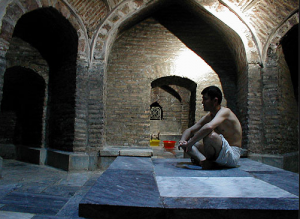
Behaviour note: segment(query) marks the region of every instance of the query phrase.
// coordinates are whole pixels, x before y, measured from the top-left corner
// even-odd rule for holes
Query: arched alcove
[[[150,106],[150,120],[163,120],[163,110],[160,104],[157,101],[153,102]]]

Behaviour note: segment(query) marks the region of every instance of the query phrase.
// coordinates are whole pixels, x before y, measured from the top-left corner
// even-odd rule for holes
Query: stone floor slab
[[[220,198],[298,198],[298,196],[292,194],[286,191],[275,186],[258,179],[251,177],[163,177],[157,176],[156,179],[161,197],[198,197],[205,198],[203,197]]]
[[[114,162],[110,165],[108,169],[129,170],[133,171],[138,170],[142,170],[153,171],[153,164],[151,158],[139,157],[128,157],[124,156],[122,157],[117,157],[116,162]]]
[[[24,213],[20,213],[5,211],[0,211],[0,218],[3,219],[32,219],[34,216],[34,214]]]
[[[7,211],[21,212],[30,213],[43,214],[54,215],[67,203],[68,199],[69,198],[62,198],[64,197],[46,195],[26,193],[22,193],[12,192],[0,200],[1,205],[2,204],[6,204],[0,210]]]
[[[192,165],[189,159],[151,159],[152,163],[144,158],[136,158],[124,157],[121,159],[117,158],[108,170],[102,175],[80,203],[79,210],[79,216],[95,218],[119,218],[127,214],[134,218],[142,218],[142,209],[146,213],[143,218],[170,218],[174,219],[185,218],[197,218],[205,216],[211,218],[241,218],[245,219],[256,218],[280,218],[284,215],[289,218],[296,218],[299,208],[299,198],[295,191],[299,190],[299,179],[291,177],[285,185],[271,181],[276,179],[269,176],[289,177],[292,173],[242,158],[238,168],[223,168],[216,170],[204,170],[200,167]],[[147,177],[141,175],[146,173]],[[151,205],[151,200],[155,200]],[[117,209],[121,209],[119,214]]]
[[[130,218],[167,218],[178,219],[187,218],[192,219],[197,218],[241,218],[245,219],[262,218],[269,218],[276,219],[287,218],[291,219],[298,218],[299,202],[299,175],[247,159],[241,159],[238,168],[224,169],[205,171],[200,167],[192,166],[189,159],[157,159],[145,157],[119,157],[102,175],[102,171],[78,172],[67,172],[47,166],[40,166],[12,160],[3,160],[3,177],[0,181],[0,213],[5,214],[5,218],[15,218],[22,219],[22,215],[26,219],[33,215],[32,219],[78,219],[80,212],[91,212],[94,218],[121,218],[130,216]],[[284,191],[292,197],[232,197],[227,193],[223,194],[224,197],[186,197],[186,194],[181,197],[170,197],[161,195],[157,181],[158,177],[165,178],[170,177],[179,178],[199,178],[214,181],[214,187],[218,178],[221,186],[227,180],[228,187],[233,187],[235,182],[247,178],[251,178],[250,185],[258,181],[262,184],[281,192]],[[90,203],[85,202],[88,192],[95,192],[96,201],[103,200],[99,205],[95,205],[92,198]],[[95,186],[103,190],[104,199],[99,196],[100,190],[95,190]],[[169,184],[174,185],[168,181]]]
[[[154,177],[152,172],[142,171],[120,170],[106,170],[91,189],[84,198],[83,204],[92,205],[104,205],[123,206],[146,207],[162,207],[159,194]]]
[[[152,159],[155,172],[156,176],[160,176],[181,177],[213,177],[211,176],[217,177],[215,176],[224,177],[247,177],[251,176],[250,174],[245,171],[243,171],[238,168],[222,168],[214,170],[202,170],[202,167],[193,165],[192,164],[189,159],[184,158],[186,159]]]

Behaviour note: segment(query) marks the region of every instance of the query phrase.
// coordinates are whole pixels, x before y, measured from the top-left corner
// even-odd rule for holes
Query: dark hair
[[[211,86],[207,87],[204,89],[203,90],[201,93],[202,95],[206,94],[212,99],[214,99],[216,96],[218,99],[218,104],[221,104],[222,100],[222,93],[220,89],[218,87],[214,86]]]

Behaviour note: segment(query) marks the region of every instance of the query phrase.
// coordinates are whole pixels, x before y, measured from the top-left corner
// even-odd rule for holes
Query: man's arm
[[[202,126],[209,122],[209,112],[208,114],[204,116],[195,124],[189,128],[184,131],[183,133],[180,141],[188,141],[190,139],[191,135],[195,133],[196,131],[200,130]]]
[[[180,150],[180,147],[187,144],[187,143],[190,139],[192,135],[193,134],[197,131],[199,131],[204,124],[208,122],[209,122],[209,114],[208,114],[203,117],[195,124],[191,127],[189,128],[184,131],[181,137],[181,140],[179,142],[180,146],[178,147]]]
[[[193,137],[187,142],[186,147],[186,151],[189,151],[194,144],[202,139],[212,132],[212,131],[228,118],[230,114],[229,110],[226,108],[222,108],[211,121],[205,124],[196,132],[195,133]]]

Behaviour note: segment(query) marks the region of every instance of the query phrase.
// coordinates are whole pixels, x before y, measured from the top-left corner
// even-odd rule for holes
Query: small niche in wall
[[[150,107],[150,120],[162,120],[163,118],[163,111],[161,106],[156,102],[155,102],[151,104]]]

